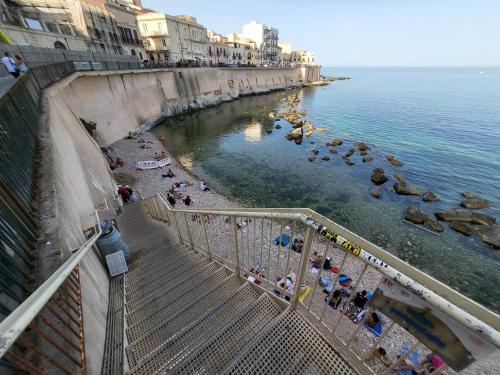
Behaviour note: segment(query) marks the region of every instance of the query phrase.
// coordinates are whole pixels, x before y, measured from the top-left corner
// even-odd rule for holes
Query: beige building
[[[195,61],[201,63],[206,63],[207,47],[207,31],[202,25],[198,24],[194,17],[186,16],[171,16],[151,10],[145,10],[137,17],[139,28],[149,60],[172,63],[183,61]]]
[[[136,24],[135,16],[140,8],[140,0],[0,0],[0,27],[15,44],[52,48],[75,50],[89,50],[97,52],[121,54],[138,54],[143,51]]]
[[[292,45],[290,42],[279,40],[278,43],[278,47],[282,48],[281,49],[282,59],[281,59],[283,63],[289,62],[291,61]]]
[[[243,55],[242,64],[252,65],[256,65],[260,64],[261,57],[260,52],[255,41],[249,38],[247,38],[240,34],[236,33],[228,34],[227,39],[229,43],[237,43],[241,45],[243,49]]]
[[[316,65],[315,62],[315,57],[313,53],[308,51],[300,50],[295,50],[297,51],[292,51],[291,56],[291,63],[293,66],[298,65]]]
[[[216,66],[219,64],[227,64],[229,55],[228,52],[228,47],[227,45],[228,39],[212,30],[207,30],[208,43],[207,48],[207,58],[209,66]]]

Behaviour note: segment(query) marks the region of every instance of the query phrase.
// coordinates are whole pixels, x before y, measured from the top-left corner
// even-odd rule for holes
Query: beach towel
[[[373,334],[378,337],[380,337],[382,333],[382,320],[379,320],[377,324],[373,327],[366,323],[364,323],[364,327]]]
[[[311,292],[312,288],[313,287],[307,286],[306,286],[304,291],[300,294],[299,299],[300,302],[302,303],[310,292]]]
[[[420,361],[420,356],[418,352],[416,351],[412,351],[407,358],[415,367],[417,367]],[[399,375],[413,375],[411,370],[403,370],[400,368],[398,368],[397,373]],[[408,352],[410,346],[408,343],[404,343],[404,344],[399,355],[402,356],[407,352]]]

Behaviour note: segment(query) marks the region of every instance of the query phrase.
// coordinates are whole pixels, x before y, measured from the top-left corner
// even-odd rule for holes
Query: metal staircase
[[[123,278],[124,306],[124,334],[126,358],[124,369],[129,374],[142,374],[171,373],[175,374],[256,373],[285,373],[310,374],[331,373],[346,374],[357,373],[340,355],[298,312],[292,311],[288,305],[271,294],[239,277],[222,264],[184,246],[177,246],[163,225],[149,218],[141,204],[125,207],[123,214],[118,219],[118,225],[127,241],[133,244],[134,259],[129,271]],[[117,345],[111,339],[107,345]],[[114,340],[123,339],[115,334]]]

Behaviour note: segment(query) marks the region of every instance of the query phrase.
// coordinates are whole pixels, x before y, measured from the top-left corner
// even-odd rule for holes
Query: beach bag
[[[332,280],[326,277],[321,277],[319,281],[319,284],[323,287],[331,287],[332,285]]]

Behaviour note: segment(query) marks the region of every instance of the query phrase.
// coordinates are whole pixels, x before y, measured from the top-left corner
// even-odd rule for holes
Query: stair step
[[[356,374],[357,372],[349,366],[345,360],[329,344],[298,312],[287,309],[272,325],[267,331],[257,337],[220,373],[225,374],[283,374],[293,373],[302,374],[306,373],[319,374]]]
[[[201,343],[220,330],[229,321],[232,316],[241,312],[249,305],[254,302],[259,295],[252,285],[245,283],[238,291],[235,295],[224,301],[216,307],[206,313],[196,321],[189,325],[172,337],[165,341],[152,352],[142,358],[139,364],[130,371],[130,374],[151,374],[159,370],[163,372],[166,367],[178,360],[180,356],[190,352],[197,344]]]
[[[178,264],[174,267],[165,267],[168,269],[150,270],[148,268],[148,272],[151,272],[151,277],[149,277],[128,285],[126,289],[127,303],[133,303],[144,296],[152,293],[157,289],[169,284],[173,280],[177,279],[187,272],[192,269],[199,269],[202,264],[206,264],[207,262],[206,258],[198,257],[199,258],[186,259],[185,261]]]
[[[266,329],[268,325],[282,313],[282,308],[267,293],[263,293],[254,303],[248,306],[245,310],[230,321],[225,327],[209,340],[205,342],[189,355],[186,357],[174,367],[169,369],[169,373],[181,375],[182,374],[206,373],[213,374],[217,373],[230,361],[257,335],[262,331]]]
[[[143,274],[149,270],[149,268],[153,268],[159,266],[170,263],[174,263],[186,257],[194,257],[197,253],[185,251],[185,252],[171,251],[173,252],[158,252],[155,257],[150,258],[145,260],[138,259],[134,259],[131,269],[128,274]]]
[[[159,290],[155,293],[145,297],[132,305],[127,305],[127,320],[130,325],[145,319],[160,309],[164,308],[170,303],[181,297],[183,294],[188,293],[193,289],[205,287],[204,283],[216,276],[216,272],[223,269],[213,262],[208,264],[200,269],[194,269],[191,273],[187,273],[181,278]]]
[[[236,294],[241,286],[241,281],[233,275],[231,275],[222,280],[212,288],[207,290],[206,293],[199,293],[198,297],[191,294],[169,305],[167,309],[162,310],[152,318],[139,323],[139,326],[131,327],[127,329],[127,337],[130,345],[127,351],[129,362],[131,367],[136,366],[140,358],[149,353],[163,341],[165,341],[215,306],[219,305],[223,300]]]

